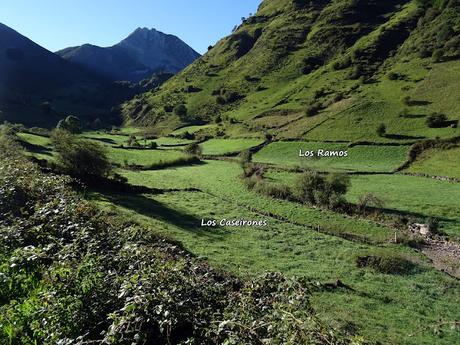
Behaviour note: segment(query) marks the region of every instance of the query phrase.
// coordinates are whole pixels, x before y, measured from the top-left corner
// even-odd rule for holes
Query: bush
[[[432,113],[431,115],[426,118],[426,123],[428,127],[432,128],[436,128],[445,127],[447,124],[448,120],[446,115],[441,113]]]
[[[359,198],[357,205],[358,211],[363,214],[367,212],[367,211],[370,207],[380,209],[384,207],[385,205],[384,201],[382,199],[371,193],[366,193],[368,194],[361,195]]]
[[[350,58],[351,57],[347,57],[340,60],[334,62],[332,66],[333,69],[336,70],[341,70],[350,67],[352,62]]]
[[[216,100],[217,104],[221,105],[225,105],[226,103],[226,101],[224,97],[220,95],[216,97]]]
[[[391,81],[398,80],[400,78],[400,74],[396,72],[390,72],[387,76],[389,80],[393,80]]]
[[[57,129],[52,133],[51,137],[54,148],[58,155],[58,166],[65,172],[72,175],[84,178],[92,176],[105,177],[111,173],[112,168],[104,147],[98,143],[82,139],[66,131]]]
[[[318,114],[321,108],[321,105],[318,103],[313,103],[307,107],[305,111],[305,115],[308,117],[310,117],[314,116]]]
[[[376,132],[379,137],[384,137],[386,134],[386,126],[385,124],[381,124],[377,127]]]
[[[270,183],[263,181],[258,181],[254,186],[254,191],[260,194],[268,196],[277,199],[288,200],[292,198],[292,192],[289,186],[284,184],[278,184]]]
[[[174,109],[174,113],[180,118],[183,119],[187,116],[188,112],[187,107],[183,104],[179,104],[181,105],[177,105]]]
[[[363,74],[364,73],[362,67],[359,65],[357,65],[350,71],[348,75],[348,79],[355,80],[359,79]]]
[[[201,157],[202,155],[202,150],[201,146],[197,143],[192,143],[188,145],[187,145],[184,150],[185,153],[192,156]]]
[[[322,206],[332,209],[336,209],[344,205],[345,201],[343,197],[346,193],[349,187],[350,181],[348,175],[336,174],[332,174],[324,176],[316,172],[307,172],[302,174],[297,183],[294,190],[294,195],[299,201],[303,203]]]
[[[432,56],[432,61],[435,63],[442,62],[443,58],[443,54],[442,50],[438,49],[437,49],[433,51]]]

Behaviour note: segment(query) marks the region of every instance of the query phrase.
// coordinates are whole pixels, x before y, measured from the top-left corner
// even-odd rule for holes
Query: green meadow
[[[213,266],[243,277],[253,277],[268,271],[276,271],[317,282],[318,286],[340,280],[347,288],[329,290],[320,288],[313,294],[313,305],[320,313],[320,317],[342,332],[349,332],[350,326],[363,336],[383,343],[434,344],[452,345],[458,339],[455,331],[445,331],[442,339],[429,330],[408,336],[425,325],[436,323],[441,314],[445,320],[459,319],[457,305],[460,300],[460,287],[458,281],[433,267],[425,256],[403,243],[391,243],[394,236],[404,236],[403,231],[369,218],[348,215],[287,200],[276,199],[249,190],[241,178],[242,170],[237,161],[219,160],[204,160],[201,164],[151,170],[134,171],[117,168],[117,173],[127,178],[128,184],[147,187],[156,192],[141,194],[94,189],[87,195],[90,199],[111,212],[121,213],[125,218],[150,227],[163,236],[182,243],[186,249]],[[362,175],[351,175],[351,184],[345,198],[355,204],[362,195],[370,193],[383,200],[386,212],[410,216],[423,220],[433,217],[439,218],[441,230],[452,239],[459,239],[460,214],[459,210],[460,188],[457,183],[390,173],[404,162],[409,149],[408,145],[389,146],[359,145],[351,147],[346,143],[302,142],[272,142],[253,156],[254,163],[269,163],[265,176],[267,182],[295,185],[300,173],[289,171],[286,167],[308,168],[331,172],[358,173]],[[180,146],[167,149],[169,145],[187,145],[190,140],[167,137],[156,139],[159,149],[120,147],[127,139],[126,135],[91,132],[81,135],[105,146],[110,160],[121,168],[126,164],[148,167],[170,162],[186,157]],[[359,268],[356,263],[357,256],[382,255],[392,257],[402,257],[413,263],[414,267],[409,273],[383,273],[370,268]],[[212,139],[201,143],[203,154],[216,157],[234,154],[263,143],[261,139]],[[301,150],[348,150],[349,158],[299,159],[297,152]],[[19,137],[36,148],[52,149],[48,138],[20,132]],[[221,220],[242,220],[267,221],[267,227],[231,227],[218,225]],[[217,226],[201,226],[212,220],[217,220]],[[423,156],[414,163],[414,167],[425,161]]]
[[[240,152],[262,144],[264,140],[252,139],[211,139],[201,144],[204,155],[223,155],[236,154]]]
[[[398,146],[381,146],[361,145],[350,147],[345,143],[303,142],[274,142],[264,148],[254,156],[254,161],[282,166],[286,166],[306,168],[311,168],[324,171],[336,171],[345,172],[349,171],[372,172],[391,172],[399,166],[405,161],[409,147],[404,145]],[[311,151],[318,152],[318,150],[331,151],[348,151],[348,157],[298,157],[301,150],[302,152]]]
[[[411,165],[406,171],[411,173],[424,174],[435,176],[447,177],[460,179],[460,147],[447,150],[435,149],[427,151],[417,158],[416,162]]]

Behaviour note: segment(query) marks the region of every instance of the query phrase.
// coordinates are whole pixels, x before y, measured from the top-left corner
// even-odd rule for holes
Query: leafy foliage
[[[58,165],[66,172],[70,174],[85,178],[92,176],[106,177],[111,171],[111,165],[103,146],[93,141],[85,140],[66,131],[57,129],[53,132],[51,137],[53,145],[58,155]]]
[[[324,176],[316,172],[305,172],[300,177],[298,181],[294,192],[299,200],[303,202],[315,205],[319,205],[334,209],[344,204],[343,196],[346,194],[350,183],[348,175],[336,174],[331,174]]]

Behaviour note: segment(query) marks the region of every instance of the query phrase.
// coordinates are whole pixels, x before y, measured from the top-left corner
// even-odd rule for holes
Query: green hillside
[[[426,137],[450,137],[460,134],[455,124],[460,118],[459,102],[460,50],[460,14],[458,1],[418,1],[396,0],[380,2],[371,0],[304,1],[300,0],[267,0],[262,2],[256,14],[244,20],[231,35],[221,40],[205,55],[162,86],[159,91],[140,95],[121,107],[127,121],[149,126],[153,125],[172,130],[183,123],[223,121],[220,125],[228,135],[233,136],[233,127],[242,126],[245,132],[269,132],[279,138],[304,138],[318,140],[336,140],[411,141]],[[447,116],[447,120],[434,128],[428,128],[425,118],[433,112],[441,112]],[[381,122],[387,126],[387,135],[381,138],[374,131]],[[178,105],[184,105],[186,111],[177,111]],[[442,87],[432,88],[434,84]]]

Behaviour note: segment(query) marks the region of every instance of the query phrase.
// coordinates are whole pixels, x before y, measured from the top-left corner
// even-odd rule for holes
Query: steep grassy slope
[[[304,137],[320,140],[412,140],[422,137],[448,137],[458,133],[457,128],[428,128],[425,123],[425,116],[434,111],[444,112],[452,122],[460,119],[458,104],[459,48],[459,1],[441,1],[393,0],[389,1],[359,0],[306,1],[302,0],[264,0],[255,16],[246,19],[230,36],[223,39],[205,55],[161,87],[161,91],[141,95],[122,106],[126,121],[147,125],[159,125],[171,129],[180,124],[196,121],[211,121],[218,116],[231,128],[236,121],[243,122],[247,132],[270,132],[276,136],[289,138]],[[389,136],[380,139],[374,132],[381,121],[387,125]],[[184,104],[188,114],[173,112],[174,107]],[[442,86],[442,100],[439,92],[428,87],[434,83]]]

